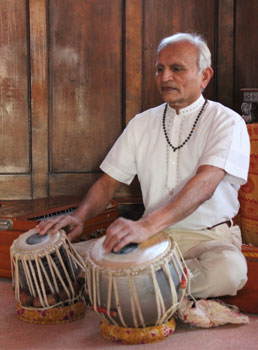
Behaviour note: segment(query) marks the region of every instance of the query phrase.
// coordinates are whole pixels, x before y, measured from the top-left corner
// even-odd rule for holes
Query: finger
[[[117,241],[122,238],[126,231],[127,231],[123,221],[122,221],[120,217],[119,219],[115,220],[111,225],[110,224],[106,230],[105,239],[103,243],[104,248],[105,247],[109,245],[111,241],[111,240],[115,239],[115,241]]]
[[[69,228],[69,226],[73,224],[73,219],[72,221],[70,217],[64,216],[66,217],[63,217],[61,221],[56,222],[51,228],[49,231],[50,234],[54,234],[58,232],[60,229]]]
[[[119,250],[120,250],[133,241],[132,237],[129,235],[127,235],[125,236],[112,247],[110,251],[119,252]]]
[[[51,221],[46,221],[43,223],[38,224],[36,227],[36,228],[38,231],[40,235],[42,235],[46,234],[49,230],[49,229],[55,225],[55,223],[52,219]]]
[[[68,235],[69,240],[71,241],[75,238],[81,234],[83,227],[77,226],[76,228],[71,231]]]
[[[106,232],[105,238],[103,244],[104,249],[109,250],[110,250],[110,247],[113,247],[118,241],[122,239],[124,234],[125,234],[125,231],[120,231],[119,228],[116,227],[113,229],[108,228],[108,230]]]
[[[70,223],[67,223],[68,217],[66,216],[61,216],[59,217],[51,220],[51,219],[41,222],[40,224],[36,226],[39,231],[39,235],[43,235],[47,233],[51,234],[55,234],[59,229],[68,225]]]
[[[129,237],[128,233],[124,231],[113,235],[109,237],[107,237],[108,239],[103,245],[104,249],[108,252],[110,252],[113,248],[115,252],[116,251],[120,249],[125,245]],[[126,238],[127,236],[128,238]]]
[[[53,222],[53,220],[52,219],[48,219],[50,220],[40,221],[35,227],[39,229],[39,230],[43,230],[47,223],[51,222],[49,221]]]
[[[59,216],[55,218],[49,218],[39,222],[36,226],[38,228],[43,230],[46,227],[44,226],[49,226],[49,224],[53,224],[53,225],[62,220],[67,216],[61,215],[63,216]]]

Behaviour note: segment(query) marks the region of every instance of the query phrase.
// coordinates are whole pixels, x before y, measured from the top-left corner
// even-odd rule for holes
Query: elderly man
[[[245,123],[239,115],[230,109],[218,103],[204,99],[202,93],[213,76],[210,52],[204,40],[198,35],[179,33],[162,40],[158,48],[156,67],[156,80],[159,91],[165,103],[142,113],[133,118],[112,148],[100,166],[104,174],[91,188],[74,214],[37,225],[40,233],[45,234],[48,230],[53,233],[65,226],[69,226],[71,239],[81,233],[84,221],[104,210],[122,183],[130,184],[137,173],[140,182],[145,210],[143,217],[137,221],[119,218],[110,225],[106,232],[104,247],[108,252],[113,249],[117,251],[131,242],[142,242],[162,230],[166,230],[177,241],[192,275],[191,286],[191,294],[196,297],[203,298],[225,295],[235,295],[238,290],[243,287],[247,279],[247,269],[245,260],[241,252],[241,234],[239,228],[232,223],[232,219],[239,210],[238,190],[247,180],[250,146]]]

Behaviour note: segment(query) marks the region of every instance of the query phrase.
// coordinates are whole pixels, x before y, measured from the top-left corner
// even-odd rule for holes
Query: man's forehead
[[[166,61],[171,61],[168,63],[172,64],[182,63],[184,60],[189,59],[194,59],[198,57],[198,53],[197,49],[192,43],[188,42],[175,42],[177,43],[170,44],[164,47],[158,54],[156,60],[156,65],[159,64],[167,63]]]
[[[162,66],[168,64],[171,66],[176,66],[185,64],[182,62],[184,61],[176,60],[171,60],[167,61],[157,60],[156,62],[156,66]]]

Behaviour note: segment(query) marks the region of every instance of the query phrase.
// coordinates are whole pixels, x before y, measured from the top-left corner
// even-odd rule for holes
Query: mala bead
[[[202,114],[207,103],[207,99],[206,99],[202,107],[195,120],[192,128],[188,136],[180,146],[174,147],[170,141],[168,136],[167,133],[165,124],[167,108],[168,105],[166,103],[163,114],[163,118],[162,122],[164,134],[167,142],[174,152],[179,149],[181,148],[188,142],[192,135],[195,129],[199,119]]]

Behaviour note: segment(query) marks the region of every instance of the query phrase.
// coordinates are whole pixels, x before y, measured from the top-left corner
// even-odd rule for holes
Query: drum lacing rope
[[[15,285],[14,283],[15,289],[15,296],[17,300],[20,300],[20,295],[19,280],[19,270],[16,266],[14,270],[15,276]],[[18,261],[14,261],[15,265],[17,262]]]
[[[155,290],[156,303],[158,315],[156,323],[156,325],[158,325],[161,318],[161,315],[165,313],[165,307],[163,299],[161,294],[160,289],[157,282],[155,273],[154,268],[155,267],[151,266],[151,273],[153,281],[154,290]]]
[[[65,242],[69,247],[68,252],[71,257],[72,256],[72,257],[81,268],[83,270],[85,270],[85,263],[83,258],[72,245],[73,244],[69,241],[71,240],[66,239]],[[71,251],[72,251],[74,255],[72,255],[71,255]]]
[[[58,284],[56,278],[58,278],[64,289],[68,298],[70,298],[69,302],[70,304],[82,298],[80,293],[76,296],[75,290],[60,253],[59,249],[64,243],[64,247],[68,260],[70,269],[75,281],[75,271],[74,267],[77,266],[84,270],[85,268],[85,264],[83,259],[73,247],[73,246],[63,233],[62,237],[64,242],[60,242],[49,246],[42,253],[42,249],[33,251],[26,254],[23,254],[19,251],[15,258],[14,246],[11,247],[11,253],[12,275],[16,299],[20,301],[20,288],[27,288],[30,295],[34,297],[38,297],[41,305],[40,309],[43,310],[50,307],[54,307],[63,304],[63,301],[55,303],[54,305],[49,305],[48,298],[45,289],[43,277],[44,276],[52,294],[59,291]],[[65,284],[53,258],[47,253],[56,253],[63,270],[71,291],[68,290]],[[51,282],[49,276],[43,263],[42,262],[41,257],[46,258],[54,286],[54,288]],[[23,269],[25,281],[20,278],[20,273],[19,262]],[[35,307],[26,307],[23,305],[24,308],[29,309],[35,309]],[[32,263],[32,257],[35,262],[35,268]],[[26,285],[22,284],[26,281]],[[55,252],[53,250],[55,247]],[[72,255],[73,252],[75,256]],[[37,277],[35,272],[37,272]]]
[[[176,250],[175,248],[175,251],[176,253],[179,257],[183,264],[184,268],[182,272],[185,279],[188,282],[186,288],[185,292],[181,299],[180,303],[181,303],[185,294],[187,295],[191,295],[190,292],[190,287],[191,275],[190,271],[187,266],[184,259],[182,254],[179,248],[177,243],[175,242],[174,242]],[[184,272],[187,271],[187,274]]]
[[[49,287],[51,291],[52,295],[53,293],[54,295],[55,291],[52,285],[47,272],[44,265],[40,259],[39,261],[40,265],[46,279]]]
[[[102,318],[106,320],[107,322],[109,321],[103,313],[102,313],[98,310],[98,306],[100,306],[100,299],[98,294],[99,284],[99,273],[95,266],[94,268],[93,266],[92,273],[92,281],[93,289],[91,294],[91,289],[89,285],[89,293],[90,301],[93,306],[94,311]],[[107,311],[107,315],[112,319],[111,314],[110,316],[110,311],[109,300],[108,302]],[[111,290],[112,288],[112,280],[111,282]],[[87,273],[87,276],[89,276],[89,273]],[[89,282],[91,281],[90,279]]]
[[[124,327],[128,327],[127,326],[123,318],[122,312],[121,310],[121,306],[119,300],[118,290],[117,287],[116,278],[112,276],[113,282],[114,292],[115,296],[116,306],[120,320]]]
[[[29,266],[27,265],[26,261],[30,261],[26,259],[26,256],[25,259],[23,259],[21,260],[23,268],[25,275],[25,277],[27,272],[27,275],[28,279],[26,279],[28,283],[29,290],[31,295],[34,297],[36,296],[36,292],[34,288],[33,282],[31,278]],[[18,266],[17,269],[19,270]]]
[[[188,278],[185,272],[187,269],[186,265],[177,245],[174,241],[174,246],[162,254],[158,262],[153,262],[150,269],[149,263],[136,269],[112,269],[108,271],[108,285],[107,308],[106,313],[100,313],[97,309],[97,303],[100,308],[103,302],[100,295],[100,288],[99,279],[101,275],[105,276],[107,273],[106,268],[97,266],[89,260],[87,264],[87,281],[89,294],[91,302],[95,299],[94,309],[99,316],[109,322],[111,320],[113,324],[118,325],[111,315],[112,313],[111,307],[112,297],[112,291],[114,291],[115,302],[120,322],[124,327],[127,327],[126,323],[123,317],[117,287],[117,282],[116,278],[127,276],[128,284],[130,291],[131,313],[133,320],[134,326],[138,327],[139,323],[145,328],[145,324],[133,277],[139,275],[146,273],[151,273],[155,294],[158,315],[156,325],[163,323],[169,319],[176,312],[182,301],[186,292],[187,288],[183,288],[181,284],[181,296],[180,301],[174,284],[170,269],[173,266],[179,282],[180,284],[183,278],[188,282]],[[165,310],[165,306],[161,291],[156,278],[156,271],[159,271],[162,267],[161,259],[165,260],[164,266],[163,268],[164,274],[167,278],[171,294],[172,306]],[[90,272],[91,268],[93,277],[98,270],[98,274],[92,282]]]
[[[164,317],[161,317],[158,324],[161,324],[167,321],[173,314],[176,309],[177,309],[178,301],[177,293],[174,285],[172,277],[171,277],[169,265],[167,259],[164,263],[164,267],[163,268],[165,272],[168,279],[171,295],[171,307],[167,309],[163,316]],[[177,274],[178,278],[179,281],[180,279],[180,275]],[[173,261],[173,266],[175,265]]]
[[[94,307],[94,311],[98,313],[99,315],[100,317],[100,315],[97,309],[96,290],[96,276],[95,278],[96,273],[96,269],[94,267],[92,273],[93,289],[93,300],[91,301]]]
[[[130,299],[131,307],[133,318],[133,320],[135,328],[138,328],[138,323],[137,321],[135,308],[134,301],[134,295],[132,295],[133,293],[133,288],[132,283],[129,272],[128,274],[128,281],[130,292]]]
[[[29,262],[29,264],[33,278],[35,283],[36,289],[36,290],[38,294],[39,299],[42,306],[46,306],[44,304],[43,298],[42,300],[42,295],[41,295],[39,287],[37,281],[34,269],[33,268],[31,260],[27,261]]]
[[[52,276],[57,292],[59,292],[58,283],[57,285],[56,275],[63,287],[65,291],[68,298],[72,301],[77,300],[79,296],[76,299],[75,295],[75,291],[71,281],[70,277],[67,272],[61,256],[60,251],[56,248],[56,254],[62,267],[64,272],[71,291],[69,290],[64,282],[60,272],[55,263],[55,262],[51,256],[47,256],[48,260],[49,266]],[[36,276],[33,268],[31,264],[31,260],[29,260],[29,263],[36,287],[38,296],[40,300],[42,307],[50,307],[45,290],[41,272],[39,267],[38,260],[38,256],[35,259],[36,264],[42,292],[43,292],[43,296],[38,286]],[[50,288],[53,293],[54,290],[48,277],[47,276],[47,281]],[[57,305],[61,304],[64,302],[56,303],[54,304]],[[45,269],[43,267],[43,272],[47,274]],[[30,275],[28,275],[30,280],[31,281]],[[71,267],[73,271],[73,266],[71,266]],[[53,270],[55,270],[55,275]],[[33,286],[33,283],[30,284]],[[43,266],[42,264],[41,262],[41,266]],[[43,299],[44,296],[44,301]]]
[[[109,321],[111,320],[115,325],[119,326],[118,325],[118,324],[111,315],[110,310],[111,312],[111,302],[112,288],[113,282],[112,277],[112,273],[109,272],[108,285],[108,289],[107,306],[107,314],[110,319],[110,320],[106,320]]]
[[[11,265],[11,271],[12,281],[12,285],[15,286],[15,270],[14,266],[15,262],[13,250],[13,249],[12,245],[10,249]]]
[[[89,296],[89,297],[91,304],[93,304],[93,300],[92,291],[90,287],[92,285],[91,280],[92,280],[91,277],[91,273],[90,273],[91,271],[88,264],[87,266],[86,264],[86,279],[87,289]]]
[[[136,328],[138,328],[138,324],[136,316],[135,307],[134,302],[135,302],[138,313],[139,320],[141,324],[142,327],[145,327],[145,324],[142,312],[137,294],[136,288],[134,283],[132,279],[131,280],[131,276],[128,272],[128,280],[130,292],[130,298],[132,311],[134,324]]]
[[[183,289],[181,288],[182,293],[180,301],[178,302],[178,306],[176,311],[179,309],[185,297],[186,296],[190,296],[194,299],[191,295],[190,292],[190,282],[191,278],[189,270],[187,266],[180,250],[176,242],[175,243],[175,248],[176,248],[175,252],[180,258],[183,264],[184,268],[182,272],[184,278],[187,283],[186,284],[186,288]],[[186,273],[187,271],[187,275]]]
[[[68,249],[66,253],[67,253],[67,257],[69,262],[69,266],[71,267],[72,276],[75,281],[76,279],[76,277],[74,267],[75,264],[73,263],[71,257],[71,253],[69,249],[69,245],[68,248]],[[66,243],[65,244],[66,246]]]
[[[46,255],[47,260],[49,269],[50,269],[50,271],[54,285],[55,290],[58,292],[59,292],[59,288],[57,283],[54,271],[52,265],[52,260],[50,260],[50,256],[48,255]]]
[[[36,296],[36,293],[34,289],[33,284],[36,286],[37,292],[41,305],[40,309],[43,310],[55,307],[63,304],[63,301],[55,303],[55,304],[50,306],[45,292],[44,285],[41,272],[39,267],[39,263],[43,269],[43,272],[47,278],[47,281],[52,292],[54,292],[53,286],[52,286],[47,273],[40,259],[38,263],[38,258],[36,255],[35,259],[41,287],[43,293],[43,297],[39,288],[36,277],[35,272],[30,259],[27,260],[30,267],[31,273],[34,279],[34,284],[30,276],[29,270],[26,264],[25,265],[23,259],[22,262],[24,269],[27,273],[27,280],[28,284],[32,289],[33,295]],[[71,298],[70,293],[65,284],[60,273],[53,260],[52,257],[47,255],[47,259],[52,276],[57,292],[59,291],[58,285],[55,276],[53,269],[55,270],[56,274],[62,285],[68,297],[70,297],[69,304],[73,303],[79,299],[81,299],[81,295],[74,297],[74,287],[70,284],[72,291],[72,296]],[[35,308],[31,307],[27,307],[23,306],[23,308],[34,310]],[[59,251],[57,251],[57,255],[59,255],[59,260],[61,257]],[[68,284],[70,279],[66,272],[66,277],[68,277]],[[64,265],[61,259],[61,263],[64,269]],[[17,290],[19,290],[19,286],[17,286]]]
[[[181,289],[181,293],[182,293],[180,301],[178,301],[178,298],[173,281],[170,273],[168,261],[166,260],[164,263],[164,271],[166,271],[170,287],[171,294],[172,298],[172,306],[165,311],[163,309],[163,316],[161,317],[158,316],[158,321],[157,319],[156,325],[162,324],[170,318],[178,308],[181,304],[185,295],[186,291],[185,289]],[[189,279],[185,273],[184,269],[188,269],[187,268],[181,253],[176,243],[177,242],[173,242],[175,243],[174,249],[175,248],[174,254],[175,252],[176,261],[172,260],[173,264],[179,280],[181,279],[182,274],[187,281]],[[160,290],[158,284],[157,284],[155,275],[152,276],[155,278],[155,282],[154,287],[155,289],[157,285],[158,291],[158,296],[156,293],[156,299],[160,301],[161,301],[160,296]],[[184,267],[183,269],[180,262],[182,262]],[[157,302],[159,308],[162,304],[161,305]],[[158,309],[158,313],[159,311],[161,309]],[[162,301],[163,303],[163,298]]]
[[[68,297],[69,295],[70,297],[70,293],[66,286],[58,269],[54,261],[51,256],[49,257],[54,270],[59,280],[62,285],[62,286],[65,291]]]
[[[99,305],[101,304],[100,299],[100,289],[99,284],[100,286],[99,279],[99,271],[97,271],[96,276],[97,290],[97,304]]]
[[[71,290],[72,296],[70,293],[69,288],[68,291],[67,296],[70,298],[74,298],[75,294],[74,288],[72,282],[72,281],[68,273],[63,261],[59,250],[56,252],[62,267],[67,281]],[[60,271],[59,272],[59,276],[61,276]]]
[[[39,279],[41,287],[41,289],[43,293],[44,300],[46,305],[43,305],[45,304],[41,303],[42,306],[45,306],[49,307],[49,305],[47,297],[45,290],[43,281],[41,272],[39,266],[38,259],[36,259],[36,265]]]

